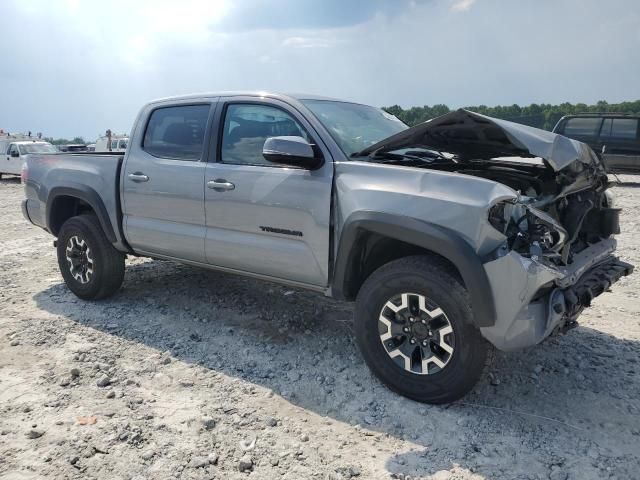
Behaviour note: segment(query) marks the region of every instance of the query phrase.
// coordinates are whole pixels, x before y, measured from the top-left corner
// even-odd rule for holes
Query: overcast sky
[[[141,105],[154,98],[192,92],[252,89],[312,93],[348,99],[379,106],[397,104],[407,106],[442,103],[450,106],[574,102],[640,100],[640,0],[155,0],[94,1],[90,0],[0,0],[0,128],[11,131],[42,131],[45,135],[94,139],[108,128],[118,132],[128,132]]]

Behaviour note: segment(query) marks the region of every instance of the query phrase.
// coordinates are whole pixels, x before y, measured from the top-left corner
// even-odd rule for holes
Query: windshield
[[[346,155],[350,156],[390,136],[408,128],[405,124],[394,116],[380,109],[364,105],[334,101],[318,100],[302,100],[328,131]]]
[[[30,144],[25,144],[19,145],[19,148],[21,155],[32,154],[39,154],[56,153],[57,151],[54,146],[48,143],[32,143]]]

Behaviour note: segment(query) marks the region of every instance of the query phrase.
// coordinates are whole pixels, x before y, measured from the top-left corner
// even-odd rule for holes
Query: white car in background
[[[22,168],[27,156],[33,154],[48,154],[57,152],[56,148],[48,142],[35,140],[23,141],[0,140],[0,178],[5,174],[20,175]]]
[[[95,152],[105,152],[109,151],[114,152],[125,152],[127,147],[128,141],[129,139],[127,135],[112,135],[111,137],[103,136],[97,139],[95,146]]]

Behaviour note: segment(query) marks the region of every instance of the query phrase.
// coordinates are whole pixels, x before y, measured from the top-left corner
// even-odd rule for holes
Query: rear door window
[[[575,117],[567,120],[564,129],[564,135],[571,136],[596,136],[600,128],[602,119],[595,117]]]
[[[612,124],[610,133],[610,137],[614,138],[625,139],[634,139],[637,137],[638,127],[638,119],[626,118],[612,118]]]
[[[188,105],[158,108],[152,112],[147,125],[143,143],[143,150],[156,157],[183,160],[200,161],[202,156],[205,132],[209,115],[210,105]]]

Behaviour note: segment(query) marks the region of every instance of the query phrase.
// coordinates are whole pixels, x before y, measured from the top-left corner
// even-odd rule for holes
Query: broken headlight
[[[527,207],[528,217],[528,230],[530,241],[539,244],[543,251],[547,250],[555,252],[560,252],[568,237],[568,233],[561,224],[552,217],[546,213],[533,207]]]
[[[508,218],[505,214],[505,202],[501,202],[491,207],[488,213],[488,221],[495,229],[504,234],[508,223]]]
[[[520,202],[506,201],[497,203],[488,210],[488,221],[493,227],[507,237],[508,245],[510,249],[527,256],[539,256],[546,253],[557,254],[562,248],[568,236],[567,232],[553,217],[538,209]]]
[[[509,229],[512,224],[514,219],[520,218],[525,212],[525,206],[514,201],[501,201],[491,207],[488,212],[488,221],[493,227],[504,235],[508,235]]]

